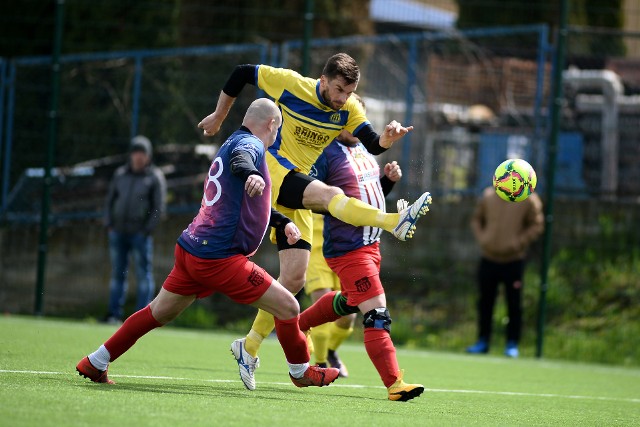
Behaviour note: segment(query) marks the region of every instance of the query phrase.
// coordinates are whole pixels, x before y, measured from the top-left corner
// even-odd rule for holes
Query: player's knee
[[[326,193],[327,197],[329,200],[335,196],[339,194],[344,194],[344,192],[341,188],[333,186],[327,186]]]
[[[281,274],[278,280],[284,287],[294,294],[298,293],[303,287],[306,280],[306,274],[304,270],[299,268],[291,269],[289,271],[285,272],[281,270]]]
[[[282,320],[286,320],[291,319],[299,315],[300,311],[300,307],[296,299],[292,294],[291,298],[288,298],[287,301],[282,304],[278,307],[278,312],[276,315],[274,312],[274,316]]]
[[[334,312],[341,316],[346,316],[355,313],[359,312],[359,308],[356,306],[351,306],[347,303],[347,299],[342,293],[338,291],[334,296],[333,303]]]
[[[390,325],[392,321],[388,309],[385,307],[379,307],[364,313],[364,318],[363,322],[364,328],[370,328],[383,329],[390,333]]]

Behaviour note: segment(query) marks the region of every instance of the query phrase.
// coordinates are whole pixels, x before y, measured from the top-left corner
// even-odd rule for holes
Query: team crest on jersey
[[[359,279],[355,282],[355,285],[357,292],[365,292],[371,288],[371,284],[367,276],[363,278]]]
[[[247,280],[250,284],[256,287],[261,285],[264,281],[264,277],[263,270],[254,265],[252,271],[249,276]]]
[[[337,124],[341,122],[341,116],[339,112],[335,112],[337,113],[333,113],[330,117],[330,121]]]

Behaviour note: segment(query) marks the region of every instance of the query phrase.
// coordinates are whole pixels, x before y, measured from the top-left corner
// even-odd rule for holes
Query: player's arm
[[[230,159],[230,169],[232,174],[242,179],[245,183],[245,190],[250,197],[257,195],[261,195],[265,187],[265,183],[262,175],[255,166],[257,159],[257,154],[247,149],[243,149],[238,147],[232,151]]]
[[[204,136],[211,136],[218,132],[222,123],[227,116],[235,100],[246,84],[256,85],[256,77],[255,75],[256,65],[250,64],[246,64],[236,66],[225,84],[219,96],[215,111],[203,119],[197,126],[204,130]]]
[[[397,161],[395,161],[386,164],[384,168],[384,175],[380,179],[381,186],[384,194],[386,196],[390,193],[394,186],[396,182],[400,180],[402,176],[402,172],[399,165],[398,165]]]
[[[372,126],[367,123],[355,132],[354,135],[365,147],[371,154],[376,155],[380,154],[386,151],[386,148],[384,148],[379,144],[380,139],[380,135],[376,133]]]
[[[370,153],[375,155],[380,154],[390,148],[394,143],[405,135],[410,131],[413,130],[413,126],[404,127],[399,123],[394,120],[387,125],[386,126],[384,132],[381,134],[377,134],[371,125],[367,123],[355,132],[354,136],[360,140]]]
[[[271,210],[271,214],[269,224],[272,227],[283,231],[287,239],[288,244],[291,245],[295,244],[300,238],[301,234],[297,226],[287,217],[272,207]]]

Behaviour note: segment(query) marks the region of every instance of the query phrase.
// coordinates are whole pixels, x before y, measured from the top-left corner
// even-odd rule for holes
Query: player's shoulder
[[[238,132],[235,138],[230,142],[229,147],[231,151],[240,150],[247,150],[261,153],[265,151],[264,143],[256,136],[249,132]]]
[[[313,92],[312,89],[317,85],[317,79],[306,77],[293,70],[284,68],[278,68],[267,65],[260,65],[258,69],[258,75],[263,84],[275,86],[285,86],[293,89],[298,88]]]
[[[353,112],[357,112],[365,116],[365,112],[363,107],[361,103],[357,100],[355,96],[350,96],[347,100],[343,107],[343,109],[345,109]]]
[[[260,76],[272,78],[293,79],[303,79],[304,77],[296,71],[290,69],[274,67],[266,64],[262,64],[258,66],[258,72]]]

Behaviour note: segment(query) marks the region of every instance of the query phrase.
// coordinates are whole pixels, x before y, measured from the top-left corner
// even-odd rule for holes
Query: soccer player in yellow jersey
[[[324,148],[345,129],[360,140],[371,154],[381,154],[414,128],[410,126],[405,127],[394,120],[387,124],[382,134],[377,134],[367,119],[361,105],[350,96],[357,88],[360,72],[355,60],[345,53],[339,53],[329,58],[319,79],[304,77],[292,70],[249,64],[236,66],[220,93],[215,111],[203,119],[198,125],[206,135],[215,135],[245,84],[255,85],[275,101],[283,114],[283,122],[274,145],[267,152],[267,163],[272,181],[272,206],[291,219],[299,227],[302,238],[295,244],[290,246],[281,232],[272,230],[272,240],[278,244],[280,264],[280,282],[295,295],[304,285],[312,239],[312,223],[311,212],[328,213],[344,222],[357,226],[375,226],[391,232],[401,241],[412,237],[417,220],[428,211],[432,198],[427,191],[411,205],[397,213],[386,213],[355,198],[347,197],[341,189],[327,185],[307,175],[311,167]],[[260,310],[247,337],[232,344],[243,382],[249,390],[255,389],[254,372],[259,363],[257,355],[261,342],[274,328],[273,315]]]

